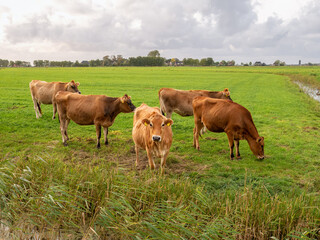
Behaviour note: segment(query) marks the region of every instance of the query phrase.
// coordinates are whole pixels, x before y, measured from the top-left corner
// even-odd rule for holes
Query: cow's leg
[[[57,106],[55,102],[53,102],[53,115],[52,119],[54,120],[55,119],[55,115],[57,111]]]
[[[228,141],[229,141],[230,155],[230,159],[233,160],[234,158],[233,150],[234,146],[234,137],[232,133],[227,133]]]
[[[70,122],[70,119],[66,119],[66,124],[65,122],[66,125],[65,130],[64,134],[65,132],[66,140],[69,140],[69,138],[67,133],[67,129]]]
[[[108,127],[104,127],[104,135],[105,145],[108,145],[108,137],[107,139],[108,133]]]
[[[240,153],[239,150],[239,143],[240,141],[239,140],[235,140],[236,152],[236,157],[237,159],[241,159]]]
[[[194,136],[193,145],[198,151],[200,148],[199,143],[199,139],[200,131],[203,127],[204,126],[202,122],[198,120],[198,122],[196,119],[195,124],[195,126],[193,132]]]
[[[101,126],[97,124],[96,127],[97,142],[97,148],[99,149],[100,148],[100,144],[101,132]]]
[[[171,118],[173,112],[172,111],[168,111],[167,113],[166,111],[166,116],[167,118]]]
[[[38,111],[37,102],[35,98],[34,99],[32,95],[32,99],[34,104],[34,108],[37,120],[39,118],[38,113]]]
[[[37,106],[39,113],[39,117],[43,117],[42,116],[41,103],[37,101]]]
[[[67,119],[63,117],[60,117],[60,128],[62,137],[62,141],[65,147],[66,146],[68,145],[67,142],[68,138],[66,132],[67,134]]]
[[[150,168],[152,171],[155,167],[155,163],[154,163],[152,154],[148,148],[146,149],[149,163]]]
[[[135,146],[136,158],[136,164],[135,162],[136,168],[139,164],[139,148],[136,144]]]
[[[163,175],[165,171],[166,160],[169,153],[169,151],[165,151],[167,152],[161,157],[161,174]]]

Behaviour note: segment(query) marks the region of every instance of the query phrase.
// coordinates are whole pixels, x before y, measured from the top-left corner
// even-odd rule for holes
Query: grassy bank
[[[88,239],[170,239],[191,238],[267,239],[273,236],[278,239],[291,238],[319,238],[320,214],[319,210],[320,168],[319,156],[320,118],[319,104],[306,96],[284,75],[271,74],[272,68],[251,68],[245,72],[242,68],[56,68],[0,69],[0,135],[1,139],[0,186],[1,221],[11,228],[11,238],[25,238],[36,233],[48,238],[60,235],[62,239],[74,239],[84,237]],[[200,89],[221,90],[228,86],[232,99],[244,106],[250,111],[260,135],[265,136],[265,161],[256,160],[245,141],[240,141],[241,161],[230,161],[228,157],[228,142],[225,133],[207,133],[200,140],[201,152],[192,149],[193,118],[183,118],[175,114],[173,127],[174,140],[169,157],[165,176],[160,177],[158,171],[148,171],[145,151],[142,153],[143,163],[138,169],[133,168],[135,156],[131,136],[133,114],[119,114],[110,130],[110,146],[95,150],[95,131],[93,126],[80,126],[70,122],[69,129],[70,142],[68,147],[62,146],[58,120],[52,121],[52,106],[43,106],[44,116],[36,120],[28,84],[33,79],[52,81],[68,81],[72,79],[81,83],[79,89],[84,94],[104,94],[115,97],[129,94],[137,107],[143,102],[151,106],[159,106],[157,93],[160,87],[171,87],[181,89]],[[302,75],[307,73],[295,68],[287,70]]]

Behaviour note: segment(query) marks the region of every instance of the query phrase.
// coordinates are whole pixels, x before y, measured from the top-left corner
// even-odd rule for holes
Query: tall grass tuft
[[[68,239],[72,238],[95,239],[249,239],[284,239],[290,237],[311,239],[319,237],[319,197],[305,193],[300,195],[271,195],[263,185],[256,187],[245,184],[242,190],[225,193],[209,193],[186,177],[174,178],[146,170],[142,172],[129,171],[116,166],[107,165],[103,168],[67,164],[56,160],[45,161],[31,160],[23,161],[0,161],[1,222],[10,227],[10,237],[29,238],[36,235],[49,238]]]

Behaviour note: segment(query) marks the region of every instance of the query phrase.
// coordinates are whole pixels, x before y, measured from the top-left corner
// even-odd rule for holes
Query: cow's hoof
[[[65,147],[69,145],[67,144],[69,143],[65,142],[63,144]]]

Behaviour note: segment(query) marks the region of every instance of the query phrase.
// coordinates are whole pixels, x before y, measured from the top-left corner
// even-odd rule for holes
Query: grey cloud
[[[190,1],[182,0],[172,1],[168,0],[156,1],[143,0],[139,1],[125,0],[118,0],[100,7],[93,7],[91,2],[56,0],[52,6],[48,5],[42,14],[35,14],[31,17],[27,17],[24,23],[4,26],[6,33],[7,39],[12,45],[22,43],[41,41],[49,41],[63,47],[63,53],[74,52],[98,52],[117,52],[124,55],[131,54],[145,54],[152,49],[158,49],[165,53],[178,55],[187,54],[183,57],[205,57],[212,56],[216,60],[216,56],[238,56],[239,58],[283,55],[296,56],[308,54],[317,58],[315,51],[319,52],[320,24],[318,17],[320,10],[320,4],[316,1],[298,17],[289,22],[283,22],[280,18],[270,17],[265,23],[257,23],[257,17],[250,0],[239,1],[235,0],[220,1],[216,0],[208,0]],[[67,23],[55,23],[53,20],[56,15],[62,12],[71,15],[71,21]],[[134,21],[141,22],[141,26],[131,27]],[[203,21],[199,21],[195,18],[195,14],[199,14]]]

